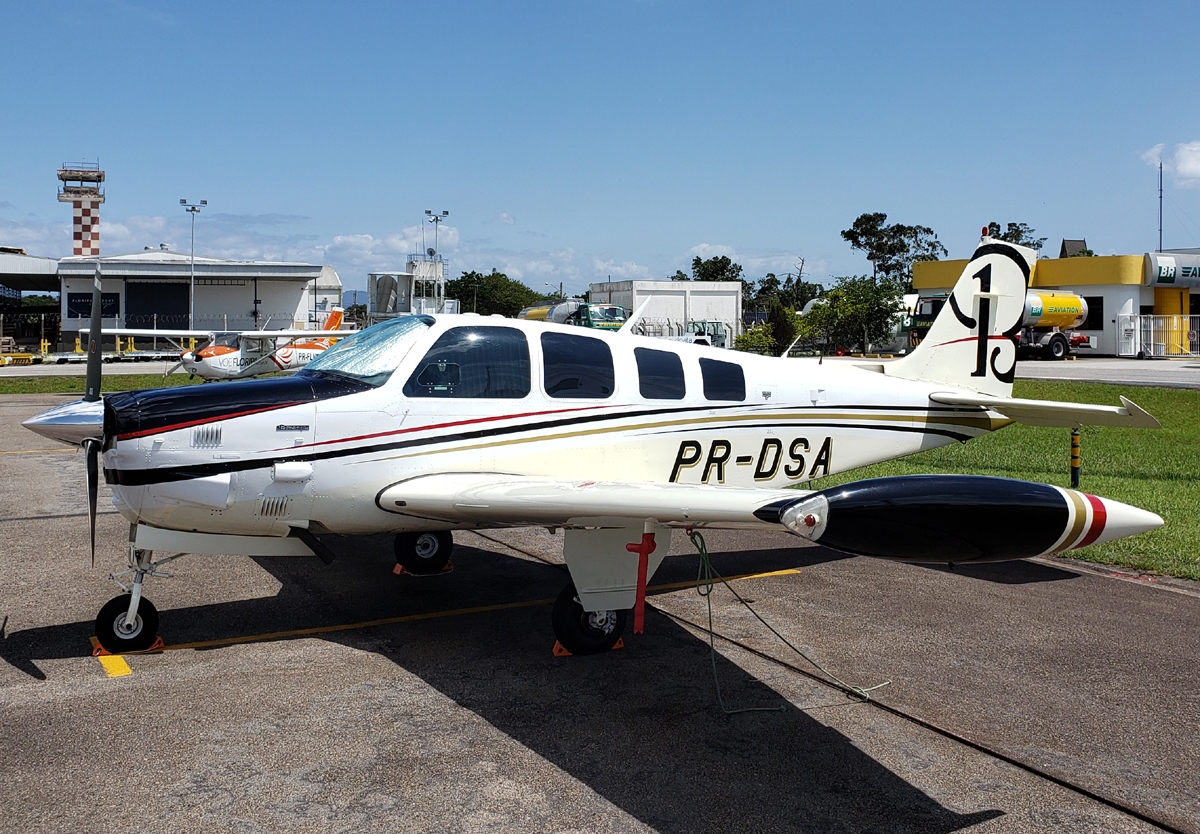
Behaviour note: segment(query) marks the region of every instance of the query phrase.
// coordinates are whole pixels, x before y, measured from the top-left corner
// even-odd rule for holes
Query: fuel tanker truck
[[[1071,292],[1041,290],[1031,290],[1027,292],[1018,343],[1018,354],[1025,357],[1032,356],[1048,359],[1061,360],[1070,354],[1073,340],[1082,337],[1073,337],[1067,332],[1081,326],[1088,317],[1088,306],[1083,298]],[[915,347],[923,339],[934,319],[946,301],[946,292],[919,297],[909,333],[910,346]]]

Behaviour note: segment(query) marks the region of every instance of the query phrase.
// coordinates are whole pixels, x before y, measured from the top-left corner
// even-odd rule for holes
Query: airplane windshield
[[[416,340],[434,323],[434,319],[427,316],[401,316],[372,326],[342,340],[310,362],[300,374],[325,373],[350,377],[377,387],[385,383]]]
[[[236,348],[239,342],[239,334],[235,333],[227,333],[223,334],[216,334],[211,338],[210,345],[217,346],[231,347]]]

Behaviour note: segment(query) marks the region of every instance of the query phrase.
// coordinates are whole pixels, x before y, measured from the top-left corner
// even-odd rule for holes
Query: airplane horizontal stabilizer
[[[948,405],[980,406],[999,413],[1016,422],[1032,426],[1077,428],[1087,425],[1133,428],[1161,428],[1159,421],[1147,412],[1123,396],[1119,397],[1124,407],[1015,398],[994,397],[985,395],[959,392],[936,392],[929,395],[931,401]]]

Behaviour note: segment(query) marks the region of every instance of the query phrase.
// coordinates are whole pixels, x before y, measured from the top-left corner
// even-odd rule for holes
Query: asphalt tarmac
[[[18,427],[21,419],[66,398],[12,395],[0,399],[0,674],[0,831],[462,831],[1139,832],[1159,829],[1068,786],[1124,804],[1177,830],[1200,832],[1200,677],[1194,655],[1200,632],[1200,586],[1125,575],[1063,561],[1013,563],[952,571],[842,556],[783,534],[708,533],[706,542],[722,574],[771,574],[732,583],[769,624],[843,680],[863,687],[891,681],[870,696],[920,723],[848,696],[783,664],[809,668],[721,587],[712,595],[715,630],[745,647],[717,639],[714,657],[701,630],[707,608],[693,587],[654,593],[644,635],[626,634],[626,647],[598,657],[555,658],[549,603],[565,583],[558,536],[536,529],[455,535],[454,572],[435,577],[394,576],[387,538],[328,539],[340,558],[330,567],[313,558],[186,557],[170,565],[171,579],[148,579],[146,593],[161,612],[165,653],[124,658],[130,673],[114,678],[89,652],[94,614],[118,590],[105,575],[124,566],[127,525],[101,495],[96,569],[89,568],[82,454],[63,450]],[[670,556],[651,584],[687,583],[698,561],[684,534],[675,535]],[[726,706],[768,710],[726,715],[716,702],[714,667]]]

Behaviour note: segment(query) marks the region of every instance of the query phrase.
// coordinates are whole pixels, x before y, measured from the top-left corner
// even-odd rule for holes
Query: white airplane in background
[[[1114,425],[1154,428],[1158,421],[1123,397],[1121,407],[1015,399],[1010,396],[1033,250],[984,237],[926,338],[910,355],[892,362],[827,362],[748,355],[700,346],[537,322],[456,316],[405,316],[356,332],[293,375],[223,386],[114,393],[98,401],[99,362],[84,399],[26,420],[28,429],[87,449],[93,540],[97,458],[101,455],[114,504],[132,525],[129,561],[132,586],[101,609],[95,628],[100,645],[113,652],[147,649],[156,638],[159,616],[142,593],[143,579],[175,554],[155,562],[152,553],[332,556],[333,536],[394,532],[397,561],[413,573],[435,573],[447,563],[454,530],[534,525],[565,528],[564,557],[572,579],[553,608],[554,635],[575,655],[608,650],[621,635],[631,608],[638,632],[646,585],[666,553],[669,528],[751,528],[785,530],[847,553],[913,562],[985,562],[1051,554],[1156,529],[1162,518],[1122,503],[1048,485],[990,477],[934,475],[869,479],[818,491],[796,489],[814,478],[980,436],[1014,421],[1046,426]]]
[[[267,373],[300,369],[326,350],[339,338],[343,338],[355,331],[340,331],[344,315],[343,308],[334,307],[319,330],[259,330],[232,332],[150,329],[104,329],[103,334],[134,338],[166,338],[182,350],[179,364],[189,373],[209,381],[247,378]],[[189,338],[206,339],[206,344],[194,351],[186,351],[175,341]],[[79,332],[90,335],[89,328],[82,328]]]

